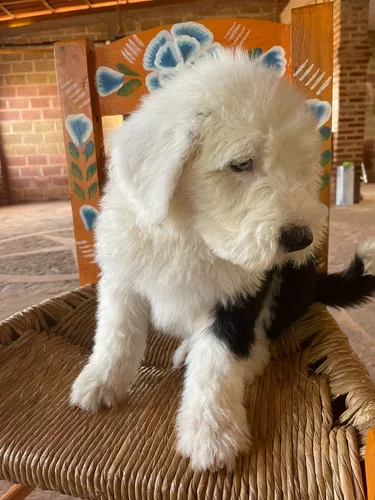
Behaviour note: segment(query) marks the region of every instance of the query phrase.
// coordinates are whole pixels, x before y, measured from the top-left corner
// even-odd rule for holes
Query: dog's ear
[[[172,108],[167,106],[161,107],[158,100],[150,98],[145,100],[140,109],[128,118],[121,128],[114,133],[110,145],[110,174],[113,180],[121,184],[135,206],[138,215],[145,223],[156,224],[162,222],[167,215],[170,201],[183,165],[189,155],[193,139],[192,121],[189,115],[185,115],[171,104]]]

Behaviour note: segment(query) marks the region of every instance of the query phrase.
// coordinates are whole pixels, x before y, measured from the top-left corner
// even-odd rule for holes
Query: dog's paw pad
[[[364,273],[367,274],[375,275],[375,240],[367,240],[369,241],[362,242],[359,246],[357,251],[357,255],[362,259],[364,266]]]

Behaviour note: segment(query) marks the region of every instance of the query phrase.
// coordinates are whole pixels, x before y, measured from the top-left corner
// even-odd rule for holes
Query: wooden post
[[[366,451],[365,460],[366,472],[367,494],[367,500],[375,500],[375,429],[371,429],[368,433],[366,441]]]
[[[308,6],[292,10],[291,25],[291,45],[292,77],[295,85],[306,97],[313,106],[314,111],[320,119],[319,129],[323,140],[320,163],[322,168],[321,201],[329,208],[330,202],[331,139],[331,118],[333,63],[333,18],[332,3],[324,3],[318,5]],[[328,263],[328,235],[321,252],[319,266],[321,272],[326,272]]]
[[[94,85],[95,67],[95,52],[94,45],[87,41],[72,41],[74,42],[56,43],[55,48],[55,60],[63,123],[65,145],[69,175],[73,219],[77,249],[79,277],[81,285],[97,283],[98,269],[94,261],[93,236],[93,227],[97,213],[100,194],[100,188],[104,181],[104,160],[102,152],[103,132],[98,100]]]

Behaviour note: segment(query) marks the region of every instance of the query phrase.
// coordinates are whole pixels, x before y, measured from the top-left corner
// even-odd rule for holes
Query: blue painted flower
[[[144,54],[143,65],[145,69],[152,72],[146,78],[146,84],[149,91],[152,91],[160,87],[164,79],[171,77],[179,66],[192,64],[196,58],[215,50],[222,45],[213,42],[213,34],[209,29],[199,23],[191,22],[186,22],[173,25],[170,32],[166,30],[160,31],[149,43]]]
[[[318,99],[311,99],[306,101],[308,106],[313,113],[318,123],[316,128],[318,128],[325,124],[331,115],[331,104],[326,101],[322,101]]]
[[[65,125],[68,132],[73,142],[77,146],[82,146],[88,139],[92,133],[93,129],[93,125],[91,120],[87,116],[82,113],[78,114],[72,114],[67,117],[65,121]]]
[[[285,74],[287,62],[285,55],[285,50],[280,46],[275,46],[270,49],[261,55],[260,56],[261,62],[266,66],[273,68],[278,74],[280,78]]]
[[[97,90],[100,96],[104,97],[118,90],[123,86],[124,82],[124,75],[121,73],[108,67],[100,66],[96,72],[95,78]]]
[[[96,219],[99,213],[97,209],[92,206],[88,205],[83,205],[80,209],[80,215],[85,227],[87,231],[92,231],[94,228],[94,224],[95,226]]]

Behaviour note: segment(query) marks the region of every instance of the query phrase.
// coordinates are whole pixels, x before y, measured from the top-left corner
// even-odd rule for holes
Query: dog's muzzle
[[[307,248],[313,241],[313,235],[311,231],[308,227],[293,226],[289,226],[281,229],[279,240],[281,247],[288,253],[294,252],[300,250]]]

